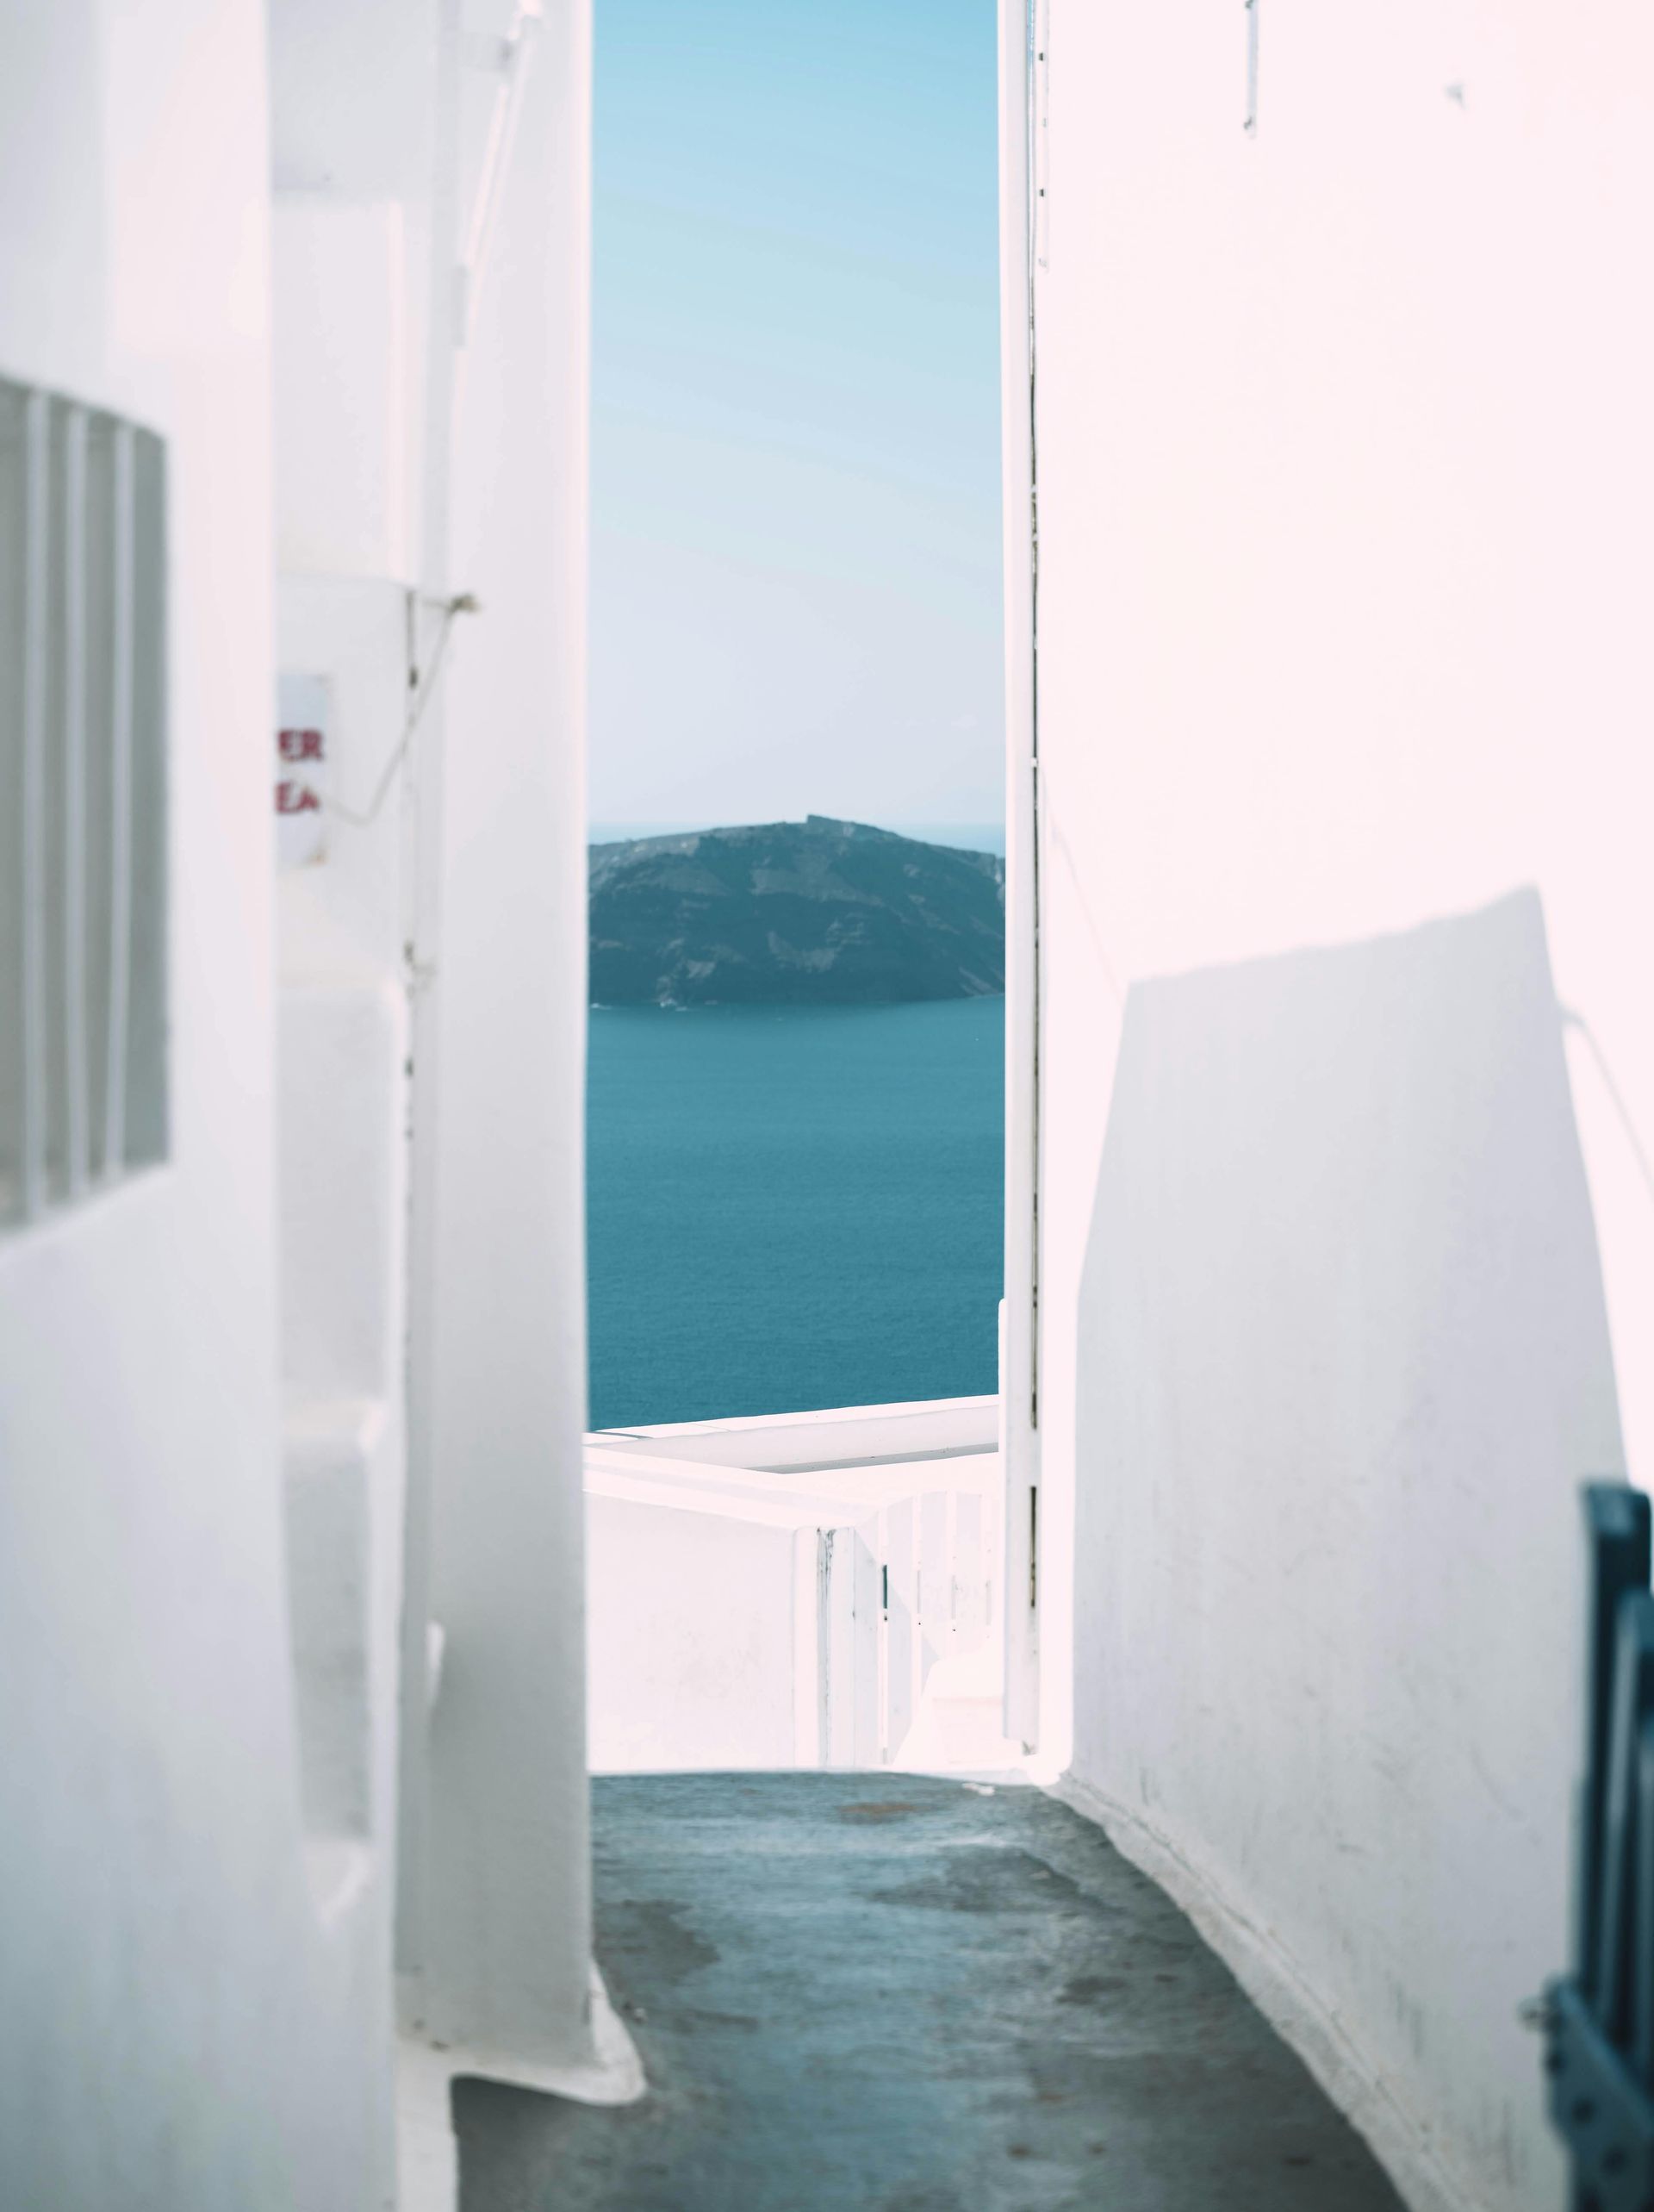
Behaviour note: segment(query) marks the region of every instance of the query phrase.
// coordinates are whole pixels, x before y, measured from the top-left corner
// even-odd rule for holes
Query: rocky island
[[[864,825],[812,815],[803,821],[718,829],[594,845],[590,851],[590,996],[597,1006],[753,1004],[843,1005],[892,1003],[998,994],[1004,985],[1004,861],[998,856],[921,842]]]

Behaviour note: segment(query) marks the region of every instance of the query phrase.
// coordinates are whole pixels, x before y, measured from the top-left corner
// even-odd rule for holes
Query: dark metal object
[[[1549,1985],[1543,2009],[1551,2115],[1573,2159],[1575,2212],[1654,2212],[1654,1595],[1651,1594],[1650,1499],[1624,1485],[1603,1483],[1585,1490],[1590,1579],[1586,1771],[1579,1814],[1576,1972]]]

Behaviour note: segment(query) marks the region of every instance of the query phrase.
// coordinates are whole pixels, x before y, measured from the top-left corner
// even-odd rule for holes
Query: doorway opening
[[[1005,763],[1002,470],[999,28],[994,0],[892,12],[861,0],[825,15],[736,0],[600,0],[595,24],[590,961],[587,1200],[591,1442],[587,1461],[591,1746],[595,1769],[1012,1763],[1002,1726],[1005,1565],[999,1393],[1004,1240]]]

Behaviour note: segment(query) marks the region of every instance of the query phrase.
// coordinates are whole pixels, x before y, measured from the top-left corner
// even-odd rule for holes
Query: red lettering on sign
[[[278,747],[281,757],[286,762],[297,762],[312,759],[319,761],[324,757],[323,734],[319,729],[282,729],[278,733]]]
[[[295,814],[312,811],[320,811],[321,801],[315,792],[302,783],[289,781],[279,783],[276,788],[276,804],[277,812],[283,814]]]

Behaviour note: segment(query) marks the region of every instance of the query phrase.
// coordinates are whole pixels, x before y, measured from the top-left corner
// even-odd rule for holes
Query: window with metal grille
[[[167,1143],[165,663],[165,447],[154,435],[107,413],[0,378],[0,1229],[38,1218],[165,1156]]]

